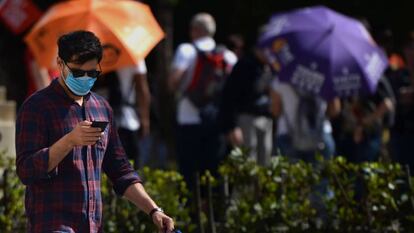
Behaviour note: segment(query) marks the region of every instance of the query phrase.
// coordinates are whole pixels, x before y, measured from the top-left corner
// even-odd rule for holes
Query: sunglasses
[[[88,77],[97,78],[102,73],[101,68],[99,63],[98,62],[99,68],[101,70],[85,70],[73,68],[71,68],[64,62],[65,65],[73,75],[74,79],[75,78],[83,77],[85,74],[86,73]]]

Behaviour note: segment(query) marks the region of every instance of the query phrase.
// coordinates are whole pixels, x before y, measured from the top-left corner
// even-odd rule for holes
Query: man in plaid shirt
[[[113,122],[112,110],[106,101],[101,97],[89,91],[101,72],[99,63],[102,57],[102,47],[99,40],[93,33],[85,31],[77,31],[61,36],[58,41],[59,54],[57,61],[62,75],[53,81],[48,87],[36,93],[26,100],[18,114],[16,127],[17,171],[19,177],[26,186],[25,208],[28,219],[28,232],[34,233],[55,232],[102,232],[102,212],[101,183],[102,171],[106,173],[113,184],[116,193],[127,198],[139,208],[149,214],[160,231],[171,232],[175,226],[173,220],[165,214],[148,195],[142,185],[140,177],[132,168],[126,157]],[[110,123],[103,131],[96,127],[92,127],[92,121],[106,121]]]

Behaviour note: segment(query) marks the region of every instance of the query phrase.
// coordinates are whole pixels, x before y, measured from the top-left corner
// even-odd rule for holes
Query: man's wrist
[[[163,209],[159,207],[156,207],[152,209],[148,214],[152,220],[154,214],[157,212],[159,212],[164,213]]]
[[[70,133],[69,133],[65,135],[65,143],[67,146],[67,147],[71,148],[75,147],[75,144],[72,139]]]

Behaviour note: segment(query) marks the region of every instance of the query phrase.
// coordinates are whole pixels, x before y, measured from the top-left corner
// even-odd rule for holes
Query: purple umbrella
[[[273,67],[277,72],[281,81],[287,81],[297,88],[317,94],[328,100],[337,96],[342,97],[364,93],[373,93],[379,80],[388,64],[386,56],[373,40],[367,30],[359,21],[338,13],[326,7],[316,6],[274,15],[259,39],[259,45],[266,49],[270,61]]]

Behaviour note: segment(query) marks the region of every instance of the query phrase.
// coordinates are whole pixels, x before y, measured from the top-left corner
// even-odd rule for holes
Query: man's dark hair
[[[101,44],[99,40],[92,32],[80,30],[81,31],[74,31],[61,36],[58,40],[58,55],[63,61],[78,64],[82,64],[86,62],[91,60],[96,59],[100,62],[103,54],[103,50]]]

